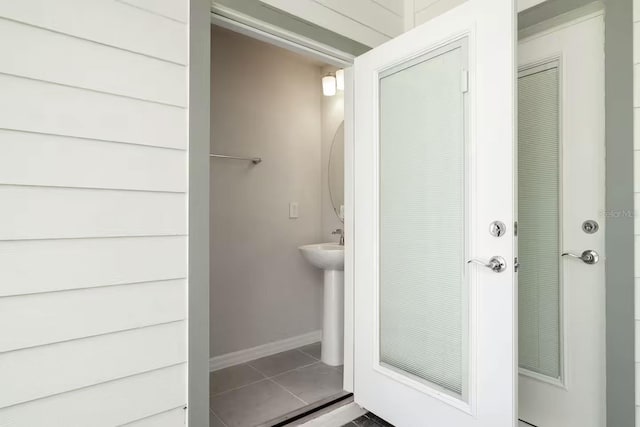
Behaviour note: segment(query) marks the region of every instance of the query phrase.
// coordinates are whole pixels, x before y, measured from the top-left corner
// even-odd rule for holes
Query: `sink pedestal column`
[[[323,363],[332,366],[338,366],[343,364],[344,344],[344,271],[324,270],[324,296],[323,319],[322,342],[321,358]]]

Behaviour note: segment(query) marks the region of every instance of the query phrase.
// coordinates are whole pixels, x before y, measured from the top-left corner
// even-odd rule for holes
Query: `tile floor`
[[[210,406],[212,414],[210,427],[252,427],[263,423],[342,391],[342,367],[331,367],[320,362],[320,343],[316,343],[293,350],[287,351],[210,373]]]
[[[393,425],[378,417],[374,413],[369,412],[341,427],[394,427]]]

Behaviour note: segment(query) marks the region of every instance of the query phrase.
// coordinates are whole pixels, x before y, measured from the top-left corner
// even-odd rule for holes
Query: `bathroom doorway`
[[[210,405],[212,426],[239,426],[276,425],[288,420],[304,418],[307,412],[332,404],[348,403],[352,394],[344,390],[343,283],[344,257],[344,90],[343,69],[312,54],[301,54],[228,28],[212,25],[210,186],[211,190],[210,287]]]

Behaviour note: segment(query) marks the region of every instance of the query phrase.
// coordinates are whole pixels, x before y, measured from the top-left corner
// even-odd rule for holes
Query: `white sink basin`
[[[343,364],[344,346],[343,348],[344,335],[344,246],[333,243],[303,245],[299,249],[306,260],[316,267],[324,270],[323,331],[322,335],[321,358],[324,363],[331,366],[338,366]]]
[[[344,246],[333,243],[322,243],[320,244],[313,244],[301,246],[299,248],[305,259],[316,267],[324,270],[343,271],[344,269]]]

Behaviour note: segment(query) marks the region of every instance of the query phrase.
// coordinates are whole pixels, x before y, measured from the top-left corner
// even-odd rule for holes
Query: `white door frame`
[[[322,43],[255,18],[214,2],[211,8],[211,24],[218,26],[326,63],[330,65],[345,69],[344,114],[345,147],[344,218],[345,250],[344,291],[344,347],[343,390],[353,393],[354,371],[354,276],[353,271],[354,249],[353,241],[354,206],[353,185],[354,181],[353,156],[353,98],[354,92],[353,75],[350,68],[353,64],[355,56]]]

